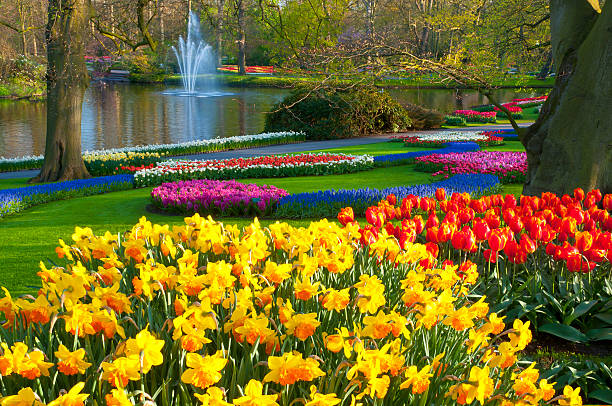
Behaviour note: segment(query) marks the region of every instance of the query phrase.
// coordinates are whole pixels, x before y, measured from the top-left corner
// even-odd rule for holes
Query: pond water
[[[174,143],[183,141],[216,138],[259,133],[264,129],[265,114],[272,106],[288,94],[288,90],[263,88],[220,88],[232,95],[203,98],[162,94],[173,87],[94,82],[90,85],[85,94],[82,119],[82,150],[90,150],[149,144]],[[0,156],[9,157],[44,154],[46,123],[46,107],[44,102],[37,102],[0,100]],[[390,90],[391,95],[402,102],[418,104],[445,112],[487,103],[486,99],[472,91],[438,90]],[[504,101],[517,97],[527,97],[543,93],[539,91],[517,93],[511,90],[500,90],[499,98]]]

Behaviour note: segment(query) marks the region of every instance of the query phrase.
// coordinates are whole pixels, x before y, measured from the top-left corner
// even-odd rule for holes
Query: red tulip
[[[338,221],[344,226],[354,221],[354,213],[352,207],[347,207],[342,209],[338,215]]]
[[[577,188],[575,189],[574,190],[574,199],[578,201],[582,201],[585,197],[585,193],[583,189],[581,188]]]
[[[446,199],[446,193],[445,189],[441,188],[437,188],[435,192],[435,197],[438,201],[442,201]]]
[[[503,250],[508,240],[506,234],[500,229],[495,229],[491,231],[491,232],[487,240],[490,248],[495,251],[499,251]]]
[[[496,263],[498,256],[498,252],[490,249],[487,249],[483,251],[483,255],[486,260],[491,263]]]
[[[485,220],[478,218],[480,219],[475,219],[473,227],[473,230],[478,241],[482,241],[487,240],[491,232],[491,230]]]
[[[536,251],[537,247],[537,244],[526,234],[522,234],[520,240],[520,246],[523,251],[530,254]]]
[[[602,205],[604,209],[608,211],[612,211],[612,194],[607,194],[603,197],[603,201]]]
[[[393,206],[396,204],[397,200],[396,196],[393,194],[391,194],[387,196],[386,199],[389,204]]]

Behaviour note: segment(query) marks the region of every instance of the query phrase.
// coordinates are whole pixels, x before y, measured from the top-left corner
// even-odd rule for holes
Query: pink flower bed
[[[165,183],[153,189],[151,195],[154,206],[160,209],[183,214],[191,214],[195,213],[228,216],[253,216],[270,215],[274,210],[279,199],[288,195],[286,191],[274,186],[249,184],[245,184],[232,180],[227,181],[207,180],[198,180],[180,181],[169,183]]]
[[[521,114],[523,111],[521,107],[512,102],[508,103],[505,103],[501,105],[510,111],[510,113]],[[494,111],[498,112],[502,111],[499,107],[494,107]]]
[[[489,151],[478,151],[476,152],[453,153],[447,154],[434,154],[416,158],[417,165],[417,169],[430,172],[433,172],[433,176],[438,176],[442,175],[446,178],[456,174],[471,174],[476,173],[497,175],[500,179],[501,183],[517,183],[523,181],[527,170],[527,161],[525,152]]]
[[[465,118],[469,122],[482,122],[480,123],[496,122],[496,118],[497,112],[493,111],[487,112],[481,112],[473,110],[455,110],[452,115],[455,116],[459,116]]]

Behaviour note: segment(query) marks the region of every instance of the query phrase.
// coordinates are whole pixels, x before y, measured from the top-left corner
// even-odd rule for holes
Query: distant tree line
[[[384,60],[386,66],[401,63],[402,59],[387,58],[397,49],[428,60],[468,64],[488,64],[501,71],[549,71],[553,63],[550,42],[549,2],[544,0],[228,0],[91,0],[89,27],[85,41],[85,54],[94,55],[146,56],[151,68],[174,63],[170,48],[185,31],[189,11],[193,10],[200,16],[205,38],[217,51],[219,65],[223,62],[241,65],[273,65],[286,68],[327,71],[336,68],[370,69]],[[44,58],[48,0],[0,0],[0,56],[10,58],[22,55]],[[354,59],[360,50],[371,49],[378,47],[378,52],[364,52],[362,60]],[[320,67],[313,64],[316,59],[322,62]]]

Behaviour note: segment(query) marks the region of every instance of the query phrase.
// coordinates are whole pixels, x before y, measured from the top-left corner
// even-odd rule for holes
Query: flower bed
[[[430,150],[425,150],[423,151],[415,151],[403,153],[380,155],[374,157],[374,162],[375,166],[386,166],[403,164],[409,162],[413,162],[415,158],[430,155],[434,152]],[[478,151],[480,148],[478,144],[471,142],[450,142],[445,144],[443,148],[436,150],[435,154],[445,154],[472,151]]]
[[[483,132],[457,131],[442,131],[440,132],[419,134],[414,136],[408,135],[394,136],[392,140],[398,140],[403,142],[410,147],[433,147],[435,148],[444,146],[445,143],[452,142],[474,142],[481,146],[503,145],[503,138],[492,136],[487,133]]]
[[[541,96],[529,98],[520,98],[512,99],[512,103],[513,103],[524,108],[532,107],[541,105],[542,104],[547,100],[548,96],[544,95],[545,96]]]
[[[154,186],[166,182],[180,180],[203,179],[215,179],[219,180],[228,179],[324,175],[356,172],[373,168],[373,157],[365,155],[356,156],[352,155],[319,153],[319,154],[278,155],[248,158],[243,158],[219,160],[191,161],[168,161],[161,163],[150,169],[138,170],[133,177],[137,187]]]
[[[506,316],[508,323],[515,319],[528,320],[540,336],[554,336],[548,343],[560,342],[595,343],[612,339],[612,292],[610,288],[612,265],[612,194],[603,195],[598,189],[587,193],[577,188],[572,195],[557,196],[547,192],[539,196],[522,196],[517,200],[514,195],[495,195],[472,199],[469,195],[455,194],[450,195],[440,188],[435,194],[435,199],[409,196],[401,200],[392,195],[366,210],[366,220],[372,234],[386,232],[394,236],[402,243],[427,243],[437,257],[452,260],[468,260],[477,264],[482,282],[476,290],[494,303],[492,310]],[[568,376],[553,375],[566,368],[560,368],[546,372],[546,377],[558,382],[579,381],[581,387],[591,398],[607,402],[612,381],[612,376],[603,372],[601,381],[592,377],[588,379],[575,372]],[[345,225],[355,220],[349,209],[339,211],[338,218]],[[596,364],[587,362],[587,369],[591,375],[599,368]]]
[[[71,197],[79,197],[105,193],[113,191],[125,190],[133,188],[133,176],[125,174],[111,176],[44,184],[26,187],[0,190],[0,216],[14,213],[35,205],[63,199]]]
[[[289,194],[285,190],[266,185],[260,186],[253,184],[244,184],[233,180],[227,181],[205,180],[192,180],[166,183],[152,190],[151,197],[154,205],[160,209],[178,213],[190,215],[196,213],[207,215],[236,216],[270,216],[275,209],[279,199]]]
[[[131,173],[124,167],[129,166],[135,167],[138,166],[149,166],[154,164],[163,159],[165,153],[149,152],[114,152],[109,153],[85,154],[83,157],[85,165],[89,172],[93,176],[100,176]]]
[[[352,223],[343,228],[324,219],[299,229],[278,222],[264,230],[257,221],[242,230],[194,215],[173,228],[151,224],[144,217],[127,234],[96,236],[91,229],[76,227],[71,247],[61,242],[56,250],[63,266],[40,269],[42,287],[36,297],[0,298],[0,309],[10,328],[0,329],[2,352],[0,359],[4,404],[51,403],[55,405],[108,404],[215,405],[284,405],[414,404],[491,403],[504,397],[508,402],[547,401],[556,395],[551,383],[541,380],[538,370],[519,366],[520,353],[531,340],[530,324],[516,321],[509,329],[481,298],[468,295],[480,278],[473,263],[438,263],[426,245],[400,243],[383,229],[376,233]],[[567,403],[580,401],[579,389],[564,388],[562,396]]]
[[[206,140],[200,140],[171,144],[159,144],[93,151],[84,153],[84,160],[104,161],[104,156],[129,153],[146,154],[157,154],[165,156],[173,156],[238,149],[299,142],[305,140],[304,134],[292,132],[279,132],[277,133],[264,133],[256,135],[248,135]],[[40,155],[15,158],[8,158],[0,157],[0,172],[41,168],[44,156]],[[126,165],[141,165],[135,162],[120,162]],[[116,163],[110,166],[113,170],[120,166]]]
[[[462,117],[469,123],[496,123],[496,111],[486,112],[481,112],[473,110],[457,110],[452,113],[453,116],[457,116]]]
[[[342,207],[351,206],[357,216],[364,215],[367,208],[389,195],[393,194],[400,199],[408,195],[425,196],[433,196],[437,188],[444,188],[450,192],[467,193],[478,195],[486,193],[493,193],[499,184],[498,177],[491,175],[473,174],[469,175],[457,175],[439,182],[403,187],[396,187],[381,189],[372,189],[368,188],[348,190],[333,190],[305,193],[292,194],[281,199],[275,215],[280,218],[305,218],[334,216]]]
[[[523,183],[527,170],[527,165],[526,154],[522,152],[490,151],[479,151],[475,152],[471,152],[444,154],[433,154],[416,158],[417,164],[416,169],[427,172],[432,172],[434,177],[440,175],[447,177],[457,174],[493,174],[499,177],[501,183]]]

